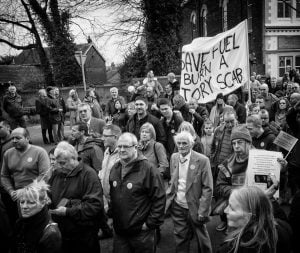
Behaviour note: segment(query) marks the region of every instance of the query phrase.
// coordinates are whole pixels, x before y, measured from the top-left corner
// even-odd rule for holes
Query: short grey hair
[[[110,87],[110,92],[115,91],[119,92],[118,91],[118,88],[116,87],[112,87],[111,89]]]
[[[118,140],[125,137],[129,137],[131,139],[132,143],[132,145],[138,145],[138,141],[136,136],[134,134],[127,132],[124,133],[120,136]]]
[[[83,107],[86,106],[91,112],[91,108],[89,104],[84,102],[82,104],[81,102],[78,106],[79,109],[79,107]]]
[[[65,141],[63,141],[59,143],[55,149],[54,154],[55,157],[66,157],[73,158],[75,160],[79,159],[78,158],[78,154],[76,150],[72,145]]]
[[[179,133],[174,136],[174,140],[177,145],[177,141],[181,138],[183,138],[188,139],[189,143],[193,145],[192,146],[194,145],[194,138],[191,133],[186,131],[183,131]]]

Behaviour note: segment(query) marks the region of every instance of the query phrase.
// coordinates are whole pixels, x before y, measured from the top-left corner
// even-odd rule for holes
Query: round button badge
[[[132,189],[132,183],[128,183],[127,186],[128,189]]]
[[[27,160],[27,162],[32,162],[33,158],[32,160],[32,157],[29,157]]]
[[[113,184],[114,187],[118,186],[117,185],[117,181],[114,181]]]

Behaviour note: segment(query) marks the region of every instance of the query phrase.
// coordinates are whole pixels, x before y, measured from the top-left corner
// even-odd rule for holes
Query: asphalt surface
[[[161,227],[161,240],[157,247],[157,253],[168,253],[175,252],[175,244],[173,234],[173,224],[171,218],[167,218],[164,223]],[[219,217],[212,217],[211,221],[207,225],[208,231],[211,239],[214,252],[220,244],[225,238],[225,234],[222,232],[218,232],[214,229],[220,221]],[[31,137],[32,144],[44,147],[48,153],[55,145],[45,145],[42,140],[41,131],[40,126],[32,126],[28,127]],[[112,252],[112,239],[106,239],[100,241],[101,251],[103,253],[108,253]],[[192,239],[191,245],[190,252],[197,252],[197,247],[195,239]],[[65,136],[68,136],[70,133],[70,128],[67,126],[65,126]]]

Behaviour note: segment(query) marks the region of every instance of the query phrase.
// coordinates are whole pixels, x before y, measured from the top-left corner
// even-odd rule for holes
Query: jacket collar
[[[187,193],[191,186],[198,171],[198,169],[197,171],[198,166],[196,158],[195,151],[192,150],[188,167],[186,183],[186,191]],[[178,152],[175,157],[175,168],[174,174],[175,172],[174,179],[175,189],[177,190],[178,185],[179,173],[179,160],[180,156]]]

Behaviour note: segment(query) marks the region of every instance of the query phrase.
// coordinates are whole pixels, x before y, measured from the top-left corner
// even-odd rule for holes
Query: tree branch
[[[21,22],[6,19],[4,18],[0,18],[0,22],[2,22],[12,24],[23,28],[31,32],[32,32],[32,28],[29,27],[24,25],[24,24],[19,23]]]
[[[4,39],[1,39],[0,37],[0,43],[4,43],[15,49],[19,50],[23,50],[30,49],[38,47],[37,46],[36,44],[30,44],[25,46],[17,45],[14,44]]]

